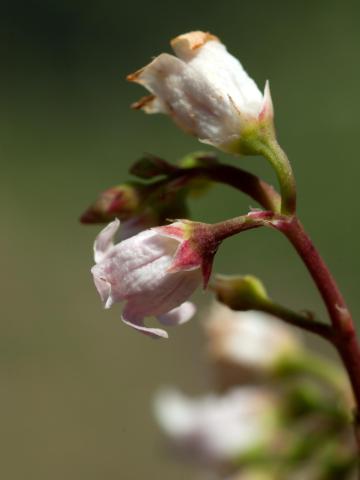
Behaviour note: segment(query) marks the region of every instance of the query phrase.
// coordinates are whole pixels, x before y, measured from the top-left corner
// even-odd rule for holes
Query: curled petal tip
[[[146,110],[147,107],[149,103],[151,103],[155,98],[155,96],[153,95],[148,95],[141,98],[141,99],[131,104],[131,108],[137,110],[142,109]]]
[[[138,78],[143,70],[144,69],[142,69],[137,70],[137,71],[127,75],[126,78],[127,81],[132,82],[136,82]]]
[[[172,39],[170,43],[173,49],[178,56],[187,55],[193,53],[204,45],[210,41],[221,41],[215,36],[208,32],[198,31],[195,31],[180,35]]]
[[[274,112],[273,105],[270,88],[269,80],[267,80],[265,84],[262,109],[259,115],[259,120],[272,119],[274,116]]]
[[[174,326],[183,324],[189,321],[193,317],[196,312],[196,306],[191,302],[188,301],[183,303],[178,307],[170,311],[165,314],[158,316],[159,321],[164,325]]]
[[[120,221],[116,217],[116,219],[108,224],[99,234],[96,238],[94,245],[94,257],[95,263],[101,262],[105,257],[107,253],[113,246],[113,238],[120,225]]]
[[[157,328],[145,327],[142,322],[135,320],[133,320],[127,319],[124,315],[121,317],[123,322],[127,325],[144,334],[154,339],[168,339],[168,334],[165,330]]]

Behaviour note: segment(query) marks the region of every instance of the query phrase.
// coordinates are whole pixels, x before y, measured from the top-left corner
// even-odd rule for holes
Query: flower
[[[273,118],[273,109],[268,81],[265,86],[264,94],[262,94],[253,80],[246,72],[239,61],[229,53],[217,37],[209,33],[195,31],[178,36],[171,41],[171,45],[176,55],[162,54],[157,57],[149,64],[140,70],[128,76],[128,80],[142,85],[152,93],[132,105],[136,109],[141,109],[148,113],[164,113],[170,115],[178,126],[187,132],[199,138],[201,142],[211,144],[225,151],[240,153],[242,136],[245,131]]]
[[[259,387],[244,387],[231,390],[224,395],[209,395],[196,399],[189,398],[173,389],[160,391],[155,398],[154,409],[156,420],[170,441],[178,451],[184,454],[192,460],[206,465],[225,466],[250,451],[268,444],[273,438],[277,424],[277,400],[275,396],[270,390]]]
[[[265,313],[252,310],[244,312],[234,311],[219,303],[214,303],[211,308],[204,324],[208,339],[208,352],[217,369],[217,375],[220,384],[225,387],[255,378],[263,377],[275,371],[282,361],[299,355],[302,350],[301,342],[298,336],[287,326],[277,318]]]
[[[145,327],[143,318],[155,315],[163,325],[177,325],[188,321],[195,313],[195,306],[187,300],[205,277],[210,274],[211,265],[196,241],[198,226],[192,222],[178,221],[166,226],[146,230],[115,245],[113,238],[121,223],[116,219],[101,231],[94,244],[95,264],[91,270],[95,284],[106,309],[114,303],[126,301],[122,316],[124,322],[141,332],[151,336],[167,338],[167,332],[162,329]]]

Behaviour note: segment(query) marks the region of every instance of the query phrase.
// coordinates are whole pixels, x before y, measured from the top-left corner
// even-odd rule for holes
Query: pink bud
[[[128,219],[136,213],[141,203],[143,187],[138,183],[133,182],[112,187],[100,193],[100,194],[94,203],[81,215],[80,219],[81,223],[87,224],[100,223],[105,223],[117,217],[124,219]]]
[[[161,323],[167,325],[177,325],[188,321],[196,311],[193,304],[187,301],[189,297],[200,284],[202,279],[202,271],[207,261],[201,255],[202,250],[196,242],[196,233],[192,239],[191,231],[197,229],[191,225],[203,225],[179,221],[170,225],[146,230],[134,236],[114,245],[113,238],[121,223],[116,219],[100,232],[94,244],[94,251],[96,264],[92,269],[95,285],[106,308],[110,308],[113,303],[126,302],[123,311],[122,319],[125,323],[150,336],[167,338],[167,332],[162,329],[154,328],[149,328],[144,325],[144,318],[150,316],[156,316]]]

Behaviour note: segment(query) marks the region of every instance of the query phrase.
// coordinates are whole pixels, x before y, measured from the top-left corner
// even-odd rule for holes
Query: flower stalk
[[[295,214],[296,208],[296,185],[294,175],[289,161],[287,156],[274,137],[267,141],[259,145],[259,151],[270,163],[276,172],[280,186],[281,192],[281,213],[284,215],[291,215]]]
[[[334,343],[344,364],[349,376],[356,404],[356,409],[354,413],[354,423],[357,442],[360,451],[360,419],[359,415],[360,405],[360,347],[356,336],[356,332],[351,314],[339,289],[331,273],[298,219],[296,217],[274,222],[273,225],[287,237],[296,250],[306,266],[316,285],[321,295],[328,312],[331,322],[334,335]]]
[[[327,340],[333,344],[335,340],[332,328],[328,325],[312,318],[310,315],[296,312],[270,300],[265,300],[258,305],[258,309],[264,312],[269,313],[281,319],[287,323],[296,327],[315,334]]]
[[[268,81],[262,93],[237,59],[232,56],[217,37],[207,32],[195,31],[177,37],[170,42],[175,55],[161,54],[143,68],[127,77],[129,81],[142,85],[151,93],[134,104],[133,108],[150,113],[165,113],[184,131],[196,137],[202,142],[234,155],[262,155],[275,170],[280,188],[280,196],[272,186],[245,170],[219,163],[206,155],[191,155],[182,166],[171,165],[159,158],[145,158],[136,163],[131,172],[143,181],[119,185],[104,192],[82,217],[83,223],[101,223],[114,219],[98,236],[94,244],[95,264],[92,269],[95,284],[106,309],[114,303],[125,302],[122,321],[148,336],[168,338],[164,330],[147,327],[143,321],[149,316],[156,317],[163,325],[180,325],[192,317],[196,309],[187,299],[201,283],[206,287],[211,273],[213,259],[222,241],[243,231],[264,226],[274,228],[286,236],[304,263],[320,293],[330,318],[330,324],[320,323],[311,314],[295,312],[271,300],[260,282],[252,276],[219,279],[213,288],[219,300],[232,309],[240,311],[256,310],[273,315],[294,326],[319,335],[335,346],[349,376],[355,402],[354,419],[355,434],[360,460],[360,348],[351,314],[333,277],[296,215],[296,183],[290,162],[276,139],[273,106]],[[213,224],[178,220],[171,224],[142,231],[116,244],[113,240],[121,218],[139,227],[161,225],[169,218],[182,218],[187,215],[186,197],[202,194],[212,182],[225,183],[243,192],[259,203],[264,210],[252,210],[248,214]],[[285,371],[305,371],[342,390],[343,386],[329,366],[313,357],[297,357],[295,363],[285,363]],[[310,454],[311,442],[306,438],[295,453],[294,459]],[[233,404],[241,405],[237,395]],[[176,400],[177,407],[184,402]],[[203,426],[208,427],[208,417]]]
[[[296,211],[296,185],[294,175],[290,163],[286,154],[279,144],[276,139],[273,122],[268,122],[258,125],[256,129],[251,129],[248,133],[244,133],[242,138],[243,152],[250,155],[261,155],[269,161],[277,176],[280,187],[281,195],[281,213],[284,215],[293,215]]]

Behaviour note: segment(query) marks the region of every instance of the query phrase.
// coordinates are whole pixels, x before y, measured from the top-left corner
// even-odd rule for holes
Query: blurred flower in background
[[[244,312],[235,311],[215,301],[204,316],[203,323],[207,340],[207,350],[210,361],[215,370],[218,387],[225,388],[232,385],[266,378],[272,375],[283,360],[298,356],[302,350],[302,343],[299,335],[274,316],[261,312],[252,310]]]
[[[166,390],[159,392],[155,398],[154,409],[156,419],[171,443],[178,451],[194,462],[219,469],[231,467],[241,456],[259,448],[265,448],[272,441],[276,431],[277,419],[277,400],[274,394],[265,389],[254,387],[234,389],[222,395],[213,394],[194,399],[190,398],[175,390]]]
[[[300,337],[287,325],[273,316],[256,311],[237,312],[215,301],[203,316],[202,323],[206,341],[206,350],[210,368],[215,370],[215,381],[216,393],[206,394],[197,398],[191,398],[179,392],[177,388],[161,390],[155,397],[154,406],[155,417],[176,457],[201,467],[207,480],[355,480],[356,453],[349,414],[349,388],[346,383],[343,372],[339,372],[337,366],[328,361],[322,363],[321,358],[308,351]]]

